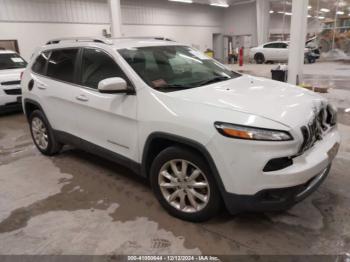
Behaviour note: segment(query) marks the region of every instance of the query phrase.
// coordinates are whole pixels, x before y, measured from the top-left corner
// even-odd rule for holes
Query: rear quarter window
[[[32,67],[32,71],[38,74],[45,75],[46,73],[46,67],[50,53],[51,52],[43,52],[37,57]]]

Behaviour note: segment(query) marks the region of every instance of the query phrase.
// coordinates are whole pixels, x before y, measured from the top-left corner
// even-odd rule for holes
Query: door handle
[[[76,97],[76,99],[83,102],[87,102],[89,99],[84,95],[80,95]]]
[[[43,90],[47,89],[47,86],[43,84],[38,83],[40,84],[37,85],[38,89]]]

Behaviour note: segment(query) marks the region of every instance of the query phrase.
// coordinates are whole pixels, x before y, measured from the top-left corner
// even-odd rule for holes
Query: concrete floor
[[[287,212],[278,214],[245,214],[237,216],[231,216],[224,212],[210,222],[195,224],[182,221],[169,216],[160,206],[153,195],[146,181],[139,178],[126,169],[94,156],[72,148],[66,148],[62,154],[51,158],[41,156],[32,144],[25,118],[20,113],[0,117],[0,254],[193,254],[251,254],[342,254],[350,251],[350,172],[350,115],[343,110],[350,107],[350,85],[347,89],[333,89],[327,96],[341,108],[339,128],[342,136],[341,150],[335,161],[329,177],[316,193]]]

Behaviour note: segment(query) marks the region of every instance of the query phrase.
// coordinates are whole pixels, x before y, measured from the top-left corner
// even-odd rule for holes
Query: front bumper
[[[316,175],[320,173],[331,164],[335,154],[330,157],[329,153],[334,147],[340,143],[340,137],[338,129],[334,128],[312,147],[301,155],[293,158],[293,164],[283,169],[269,172],[263,172],[264,168],[269,161],[276,158],[295,156],[300,148],[302,139],[296,139],[292,141],[280,142],[270,142],[250,141],[228,138],[218,134],[213,139],[207,146],[216,166],[225,191],[232,194],[239,195],[247,195],[252,196],[266,189],[273,189],[288,188],[300,185],[306,183]]]
[[[22,109],[22,104],[17,102],[13,102],[15,103],[9,103],[4,105],[0,105],[0,114],[5,113],[21,111]]]
[[[328,175],[331,166],[329,166],[305,183],[300,185],[295,186],[286,188],[274,189],[267,189],[263,190],[252,196],[230,194],[226,194],[225,199],[226,206],[228,210],[231,214],[235,214],[243,212],[259,212],[278,211],[282,211],[290,208],[299,202],[303,200],[316,191]]]
[[[212,156],[216,166],[219,179],[218,184],[221,190],[223,199],[228,210],[233,214],[245,211],[265,211],[282,210],[287,209],[305,198],[318,188],[329,172],[330,167],[339,147],[340,137],[338,130],[334,128],[312,147],[301,155],[293,158],[293,164],[285,168],[279,170],[268,172],[264,172],[263,170],[269,160],[282,157],[295,156],[301,146],[300,139],[279,143],[247,141],[228,138],[219,135],[215,136],[207,146]]]
[[[20,101],[21,95],[8,95],[3,92],[3,90],[0,90],[0,113],[5,113],[15,111],[20,111],[22,108],[22,102]]]

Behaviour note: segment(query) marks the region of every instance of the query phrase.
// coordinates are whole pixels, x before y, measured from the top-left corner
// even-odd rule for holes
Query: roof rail
[[[112,42],[108,39],[104,38],[90,37],[67,37],[65,38],[61,38],[53,39],[47,42],[46,45],[57,44],[61,42],[61,41],[65,41],[82,42],[92,42],[108,44],[112,44]]]
[[[150,39],[157,40],[170,41],[174,42],[174,40],[164,37],[160,36],[154,36],[156,37],[148,36],[143,37],[141,36],[138,36],[134,37],[113,37],[110,39],[117,39],[115,40],[120,39]]]

